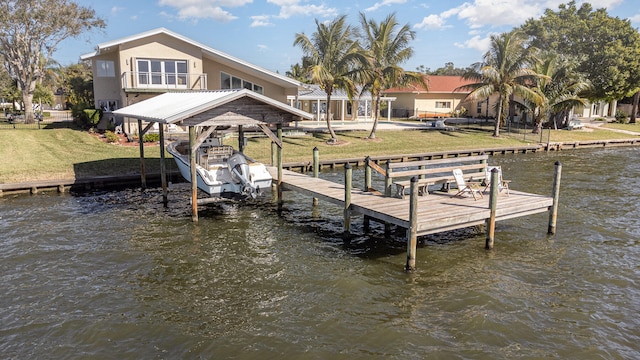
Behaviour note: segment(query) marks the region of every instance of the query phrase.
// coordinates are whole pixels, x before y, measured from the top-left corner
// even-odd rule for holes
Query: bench
[[[406,188],[410,187],[412,177],[418,177],[417,185],[420,195],[428,195],[428,186],[441,184],[443,189],[448,190],[450,182],[455,182],[453,175],[453,169],[462,169],[465,180],[470,182],[483,181],[485,177],[487,165],[488,155],[475,155],[477,156],[460,157],[392,163],[388,163],[386,172],[385,183],[385,195],[404,198]]]

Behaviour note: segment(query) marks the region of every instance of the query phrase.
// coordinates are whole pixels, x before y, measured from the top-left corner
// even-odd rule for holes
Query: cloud
[[[252,22],[250,26],[251,27],[260,27],[273,26],[274,24],[269,20],[271,16],[265,15],[258,15],[256,16],[251,16]]]
[[[120,12],[125,10],[125,8],[121,7],[113,6],[111,9],[111,13],[114,14],[120,13]]]
[[[477,50],[483,54],[487,52],[490,48],[491,42],[491,34],[487,34],[484,38],[479,35],[475,35],[471,38],[461,43],[457,42],[453,45],[460,48],[466,48],[473,49]]]
[[[338,14],[338,10],[335,8],[329,8],[324,5],[302,4],[300,0],[267,0],[267,2],[276,5],[280,7],[280,11],[277,17],[283,19],[287,19],[293,16],[310,16],[312,15],[318,17],[333,17]]]
[[[442,29],[446,27],[446,19],[440,15],[431,14],[423,18],[421,22],[415,25],[414,24],[414,28],[419,29]]]
[[[633,23],[640,23],[640,13],[639,13],[635,15],[630,17],[629,20]]]
[[[375,3],[374,5],[370,7],[365,9],[366,12],[374,11],[384,6],[398,5],[406,3],[406,0],[383,0],[383,1]]]
[[[223,8],[229,8],[240,7],[253,2],[253,0],[159,0],[159,5],[172,7],[178,10],[178,17],[182,20],[190,19],[194,20],[201,19],[212,19],[221,22],[229,22],[238,18]]]

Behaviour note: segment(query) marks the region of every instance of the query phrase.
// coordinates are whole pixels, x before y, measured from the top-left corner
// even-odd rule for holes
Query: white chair
[[[475,200],[477,200],[477,194],[480,198],[484,198],[483,197],[481,190],[478,184],[472,183],[467,184],[464,178],[463,173],[461,169],[454,169],[453,174],[456,184],[458,188],[458,191],[453,197],[462,195],[466,193],[470,193]]]
[[[483,191],[486,191],[491,187],[492,171],[495,168],[498,172],[498,191],[500,192],[505,189],[507,196],[509,196],[509,184],[510,180],[504,180],[502,176],[502,171],[500,166],[487,166],[485,172],[485,183],[486,185]]]

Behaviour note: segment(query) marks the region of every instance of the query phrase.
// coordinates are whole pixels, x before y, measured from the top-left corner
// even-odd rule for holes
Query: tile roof
[[[385,94],[416,92],[443,93],[468,93],[469,91],[460,90],[459,87],[473,83],[473,81],[464,79],[460,76],[427,75],[427,82],[429,86],[428,90],[425,90],[421,85],[416,85],[400,88],[392,88],[385,91]]]

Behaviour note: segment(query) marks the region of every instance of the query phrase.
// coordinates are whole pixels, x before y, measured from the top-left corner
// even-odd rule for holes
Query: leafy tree
[[[301,82],[306,83],[309,81],[306,73],[303,67],[303,66],[298,63],[297,63],[293,65],[292,64],[289,71],[286,71],[285,75],[290,78],[297,80]]]
[[[568,3],[560,5],[557,12],[547,8],[544,15],[538,19],[530,19],[522,26],[522,30],[529,35],[533,46],[555,52],[566,58],[571,58],[578,63],[576,70],[585,74],[593,86],[588,96],[590,100],[617,100],[637,93],[640,89],[640,33],[632,27],[630,21],[609,16],[606,9],[593,10],[589,3],[584,3],[578,8],[574,0]]]
[[[32,104],[36,85],[44,75],[43,65],[48,63],[60,42],[68,38],[77,36],[94,28],[105,28],[105,22],[96,16],[95,11],[68,0],[9,0],[0,2],[0,53],[11,76],[17,79],[18,88],[22,91],[26,122],[34,122]]]
[[[322,23],[315,19],[317,30],[309,39],[303,32],[295,35],[294,46],[299,46],[308,62],[308,69],[312,83],[318,84],[327,94],[326,122],[331,138],[328,143],[337,143],[338,139],[331,125],[331,95],[335,89],[341,89],[346,91],[351,99],[356,90],[355,84],[352,78],[354,66],[356,62],[362,61],[358,43],[353,39],[357,31],[346,23],[346,15],[342,15],[327,23]]]
[[[575,71],[575,65],[569,61],[560,59],[558,55],[553,55],[549,54],[535,64],[533,69],[539,74],[544,76],[537,79],[536,86],[534,90],[538,92],[542,100],[538,105],[535,114],[535,126],[532,133],[540,133],[544,120],[553,120],[555,126],[557,118],[564,118],[571,108],[577,105],[585,105],[588,100],[580,95],[590,90],[590,83],[585,80],[581,74]]]
[[[417,83],[427,87],[423,74],[404,71],[399,64],[409,59],[413,54],[413,50],[408,43],[415,38],[415,32],[411,31],[408,24],[400,27],[395,18],[395,14],[389,14],[380,24],[373,20],[368,20],[364,14],[360,12],[360,23],[363,34],[363,51],[365,62],[361,64],[357,72],[360,81],[363,85],[362,91],[370,91],[372,98],[372,107],[374,119],[373,126],[368,138],[374,139],[379,119],[381,96],[384,91],[395,86],[402,86],[413,83]]]
[[[453,62],[447,62],[444,67],[439,68],[429,74],[434,75],[455,76],[462,76],[470,69],[458,68],[455,67]]]
[[[486,99],[496,92],[500,96],[497,105],[496,117],[493,137],[499,137],[499,129],[505,117],[505,113],[512,95],[518,95],[527,101],[537,104],[541,103],[542,99],[538,93],[529,87],[539,76],[530,66],[533,60],[532,48],[525,47],[527,36],[518,30],[498,35],[492,35],[490,49],[483,57],[483,62],[473,64],[470,70],[463,77],[467,80],[476,81],[461,88],[471,90],[465,99],[471,101],[478,101]]]

